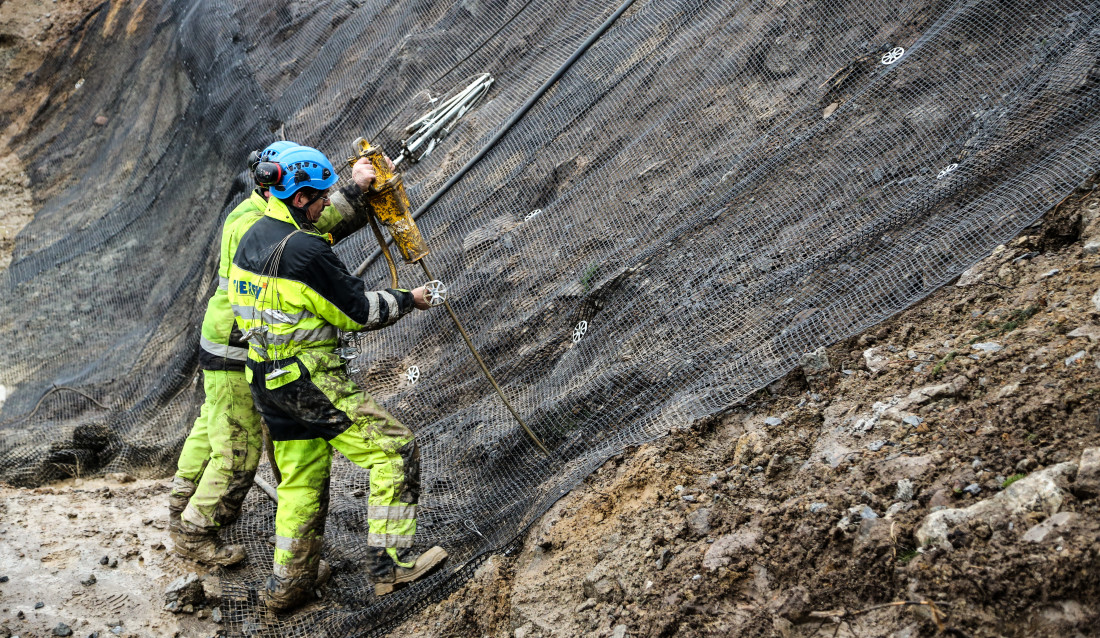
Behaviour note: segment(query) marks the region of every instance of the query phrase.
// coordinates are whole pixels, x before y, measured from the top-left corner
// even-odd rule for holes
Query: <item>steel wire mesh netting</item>
[[[418,222],[432,249],[428,264],[453,290],[452,304],[514,406],[552,452],[548,458],[527,438],[484,379],[443,310],[421,313],[366,338],[358,380],[419,435],[424,485],[418,543],[443,545],[453,556],[441,572],[391,596],[375,598],[363,571],[368,476],[339,457],[323,553],[336,569],[324,600],[280,619],[263,613],[256,594],[270,568],[274,507],[255,489],[228,537],[250,551],[246,567],[224,572],[226,628],[234,636],[348,636],[373,634],[455,588],[486,554],[510,547],[528,525],[611,454],[731,405],[791,369],[802,354],[856,333],[920,299],[1025,227],[1097,169],[1100,157],[1100,7],[1096,1],[1044,0],[1029,2],[664,2],[637,0]],[[413,207],[425,201],[496,136],[509,118],[619,7],[618,3],[467,0],[459,3],[166,1],[102,4],[70,35],[65,54],[42,71],[56,78],[49,101],[15,142],[42,203],[4,276],[0,479],[26,485],[97,470],[168,474],[203,397],[196,367],[197,327],[216,279],[216,242],[223,216],[247,194],[243,157],[280,136],[317,146],[338,160],[350,153],[352,139],[364,134],[395,154],[405,126],[482,72],[496,78],[489,95],[439,146],[404,173]],[[351,269],[374,252],[368,231],[337,247]],[[389,274],[379,258],[365,270],[368,287],[383,288]],[[411,287],[425,279],[417,267],[401,266],[401,281]]]

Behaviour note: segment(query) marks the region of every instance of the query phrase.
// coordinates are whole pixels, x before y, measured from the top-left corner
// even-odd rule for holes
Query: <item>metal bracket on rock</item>
[[[449,289],[441,280],[431,280],[423,285],[427,290],[429,303],[432,307],[443,305],[448,299],[448,295]]]
[[[572,336],[572,343],[578,343],[587,331],[588,327],[587,321],[581,320],[574,329]]]
[[[904,47],[896,47],[881,56],[881,63],[884,65],[890,65],[896,62],[904,55],[905,51]]]

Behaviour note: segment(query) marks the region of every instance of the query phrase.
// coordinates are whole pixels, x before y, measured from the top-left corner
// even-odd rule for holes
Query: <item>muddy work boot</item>
[[[314,578],[308,577],[293,578],[283,577],[272,574],[266,579],[264,589],[261,593],[261,598],[266,607],[274,612],[281,612],[295,608],[315,598],[314,590],[317,585]]]
[[[195,531],[195,527],[182,520],[179,528],[171,531],[170,535],[173,542],[175,552],[179,555],[204,564],[226,566],[234,565],[244,560],[246,553],[243,547],[239,545],[223,544],[216,534],[205,530]]]
[[[413,582],[429,574],[441,565],[449,556],[442,547],[435,546],[419,554],[409,548],[396,551],[398,560],[395,560],[387,550],[380,548],[369,548],[372,554],[370,573],[371,579],[375,586],[375,596],[387,595],[405,584]]]

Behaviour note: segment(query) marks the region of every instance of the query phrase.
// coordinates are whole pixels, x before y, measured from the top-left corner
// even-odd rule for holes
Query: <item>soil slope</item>
[[[874,330],[827,349],[828,368],[820,357],[719,418],[696,424],[610,460],[534,525],[516,556],[492,555],[466,586],[393,631],[392,636],[882,636],[1100,636],[1100,401],[1097,382],[1100,363],[1100,193],[1090,182],[1016,240],[998,248],[954,283]]]

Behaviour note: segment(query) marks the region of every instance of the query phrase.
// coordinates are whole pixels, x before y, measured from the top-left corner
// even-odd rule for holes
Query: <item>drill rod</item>
[[[444,300],[443,304],[482,371],[515,419],[523,428],[529,437],[549,456],[550,454],[546,447],[528,426],[512,406],[497,383],[476,349],[455,312],[453,310],[448,301]],[[418,261],[429,281],[435,279],[429,270],[423,258]]]

